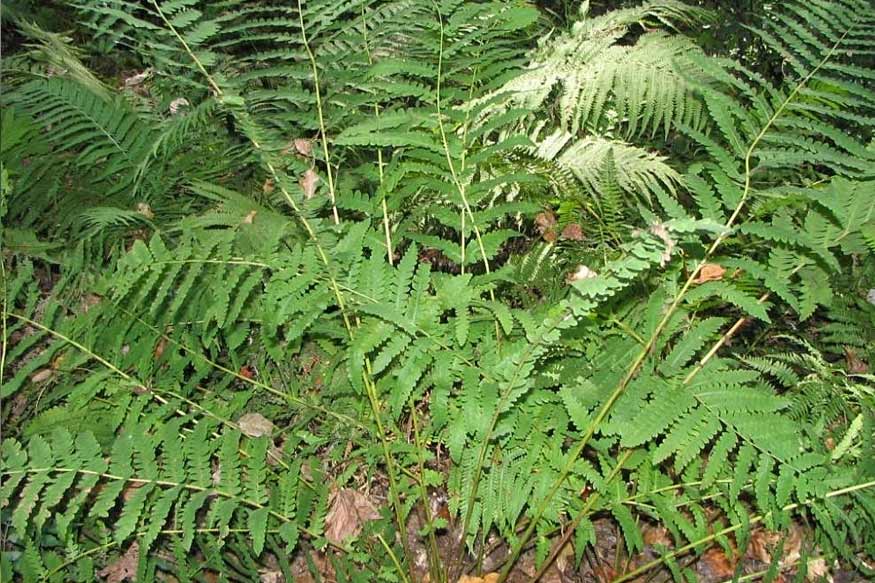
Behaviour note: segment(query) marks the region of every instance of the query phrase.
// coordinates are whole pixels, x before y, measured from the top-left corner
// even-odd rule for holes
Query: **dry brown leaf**
[[[263,570],[259,572],[259,579],[260,583],[283,583],[285,580],[283,576],[282,571],[278,570]]]
[[[142,215],[147,219],[151,220],[155,218],[155,215],[150,205],[144,202],[141,202],[136,204],[136,212]]]
[[[366,496],[351,488],[342,488],[333,493],[329,501],[329,510],[325,520],[325,537],[334,544],[341,544],[347,539],[358,535],[364,522],[379,518],[379,514],[375,506]]]
[[[242,223],[243,224],[252,224],[257,214],[257,210],[252,210],[243,218]]]
[[[264,194],[270,194],[274,192],[275,188],[275,183],[273,179],[267,178],[263,184],[262,189]]]
[[[31,375],[30,380],[33,383],[39,383],[43,382],[47,380],[52,376],[53,372],[52,368],[43,368]]]
[[[162,336],[158,340],[153,351],[153,355],[156,360],[161,358],[166,348],[167,344],[167,339]]]
[[[598,274],[585,265],[579,265],[574,273],[569,274],[566,280],[569,283],[597,277]]]
[[[274,427],[273,423],[258,413],[249,413],[240,417],[237,422],[241,432],[250,437],[258,437],[271,434]]]
[[[648,525],[643,532],[643,539],[645,544],[650,546],[659,545],[666,547],[670,547],[672,543],[670,536],[669,538],[668,530],[664,527],[650,526]]]
[[[671,237],[668,231],[662,223],[656,223],[649,228],[649,232],[662,240],[665,245],[665,249],[661,255],[660,260],[660,266],[664,267],[670,261],[672,253],[676,245],[675,241]]]
[[[786,535],[780,533],[757,530],[752,533],[748,550],[748,555],[766,564],[771,563],[772,559],[772,552],[778,549],[782,539],[784,539],[781,558],[779,564],[781,568],[786,568],[796,563],[801,558],[801,548],[803,536],[803,530],[794,524]]]
[[[574,562],[574,546],[568,541],[562,548],[556,558],[554,565],[557,570],[562,573],[566,573],[571,568],[573,568]]]
[[[536,215],[535,220],[536,227],[539,233],[545,241],[552,242],[557,240],[558,236],[555,230],[557,223],[555,215],[550,211],[546,211]]]
[[[145,81],[150,78],[152,70],[148,69],[142,72],[131,76],[124,79],[124,85],[127,87],[135,87],[142,84]]]
[[[311,168],[306,171],[302,176],[299,181],[301,187],[307,200],[311,199],[315,195],[317,182],[319,181],[319,175]]]
[[[98,576],[104,578],[107,583],[118,583],[129,580],[133,581],[137,573],[137,568],[139,561],[139,546],[137,542],[134,542],[123,555],[120,556],[98,572]]]
[[[830,574],[828,566],[824,558],[817,558],[808,560],[807,567],[807,572],[806,579],[813,582],[820,581],[824,578],[830,583],[832,583],[834,579]]]
[[[854,350],[848,347],[844,347],[845,357],[847,365],[848,371],[853,374],[864,374],[869,371],[869,367],[867,363],[860,358]]]
[[[715,581],[721,581],[733,578],[735,570],[733,565],[722,549],[714,547],[705,552],[700,561],[700,567],[704,580]]]
[[[459,579],[457,583],[497,583],[499,579],[499,573],[494,572],[483,575],[482,577],[475,576],[463,575]]]
[[[171,101],[169,105],[169,110],[171,115],[175,115],[179,113],[183,108],[190,106],[190,102],[184,97],[180,97]]]
[[[303,156],[308,157],[312,157],[312,141],[308,139],[302,138],[297,138],[293,140],[293,145],[296,151]]]
[[[568,240],[579,241],[584,240],[584,235],[582,227],[576,223],[571,223],[566,226],[562,231],[561,238]]]
[[[706,263],[702,267],[693,282],[699,284],[705,283],[711,281],[718,281],[722,279],[726,270],[721,265],[710,263]]]
[[[87,313],[92,308],[100,303],[102,299],[102,296],[92,293],[87,293],[81,298],[80,303],[80,308],[83,313]]]

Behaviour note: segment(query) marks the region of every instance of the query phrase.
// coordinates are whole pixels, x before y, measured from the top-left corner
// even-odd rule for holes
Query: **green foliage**
[[[787,2],[756,34],[786,65],[781,81],[766,79],[731,60],[707,55],[678,30],[708,22],[713,15],[671,0],[591,16],[585,3],[571,29],[548,34],[536,8],[523,2],[308,1],[286,5],[254,0],[141,2],[81,0],[73,6],[81,45],[17,20],[15,29],[33,41],[3,73],[13,79],[2,101],[2,241],[4,442],[0,514],[10,550],[2,571],[29,580],[85,580],[138,544],[137,579],[197,580],[207,569],[231,580],[255,580],[267,564],[291,577],[291,558],[325,550],[340,581],[423,578],[413,547],[427,548],[432,580],[444,580],[496,534],[509,548],[503,579],[531,541],[538,565],[548,558],[558,533],[572,528],[578,560],[595,538],[594,516],[612,516],[629,555],[646,550],[641,524],[655,521],[668,530],[674,551],[621,577],[632,578],[659,564],[683,579],[676,556],[714,543],[743,547],[758,522],[778,531],[799,520],[811,526],[813,549],[867,573],[875,533],[873,359],[871,287],[875,200],[871,50],[873,17],[862,0]],[[327,532],[339,491],[372,481],[384,511],[356,536],[337,542]],[[448,493],[451,520],[431,514],[434,491]],[[447,529],[461,542],[441,557],[434,538]],[[247,428],[249,412],[272,421],[269,431]],[[137,73],[112,80],[105,71],[128,65]]]

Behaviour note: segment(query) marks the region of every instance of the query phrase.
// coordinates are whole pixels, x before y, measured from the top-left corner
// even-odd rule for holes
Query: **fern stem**
[[[718,538],[763,521],[775,513],[771,511],[762,515],[752,516],[747,523],[742,523],[728,527],[681,547],[674,551],[647,563],[613,580],[612,583],[620,583],[634,579],[653,568],[687,552],[710,542]],[[867,489],[875,487],[875,481],[871,481],[828,492],[822,498],[827,499]],[[809,500],[804,502],[789,504],[781,508],[782,513],[815,503],[818,500]]]
[[[472,211],[463,185],[455,168],[450,151],[446,130],[443,121],[443,114],[441,96],[444,41],[444,26],[441,12],[436,2],[433,0],[433,4],[437,13],[440,36],[435,97],[436,101],[437,119],[439,131],[446,160],[451,174],[452,180],[458,192],[463,206],[462,227],[463,245],[461,251],[464,269],[464,219],[465,212],[470,219],[486,273],[491,273],[491,269],[482,239],[481,233]],[[489,292],[491,301],[495,301],[494,291],[490,288]],[[500,337],[500,328],[496,322],[496,334]]]
[[[306,26],[304,20],[302,1],[297,0],[298,12],[301,31],[302,42],[309,59],[312,71],[315,91],[316,104],[321,136],[323,154],[325,161],[330,200],[332,207],[333,220],[336,225],[340,224],[336,203],[335,187],[329,152],[327,135],[323,111],[323,103],[321,95],[318,67],[314,54],[311,49],[306,31]]]
[[[397,557],[385,540],[381,534],[378,534],[377,537],[381,544],[384,548],[389,556],[393,564],[401,577],[403,582],[406,583],[409,581],[406,574],[401,565]]]
[[[531,580],[533,582],[538,581],[546,572],[556,559],[563,548],[564,548],[582,520],[590,514],[590,510],[599,499],[599,492],[592,492],[580,510],[568,526],[560,539],[554,544],[551,552]],[[631,455],[633,450],[626,450],[619,458],[616,464],[605,481],[604,486],[606,488],[620,472],[622,467]]]
[[[414,443],[416,452],[419,475],[416,481],[419,487],[422,506],[428,533],[430,552],[428,556],[429,570],[432,579],[439,583],[445,583],[446,578],[440,567],[439,550],[435,536],[434,517],[432,516],[429,497],[424,481],[425,469],[425,462],[423,455],[425,448],[421,438],[417,416],[416,409],[414,405],[411,409],[411,420],[414,431]]]
[[[381,204],[383,215],[383,224],[387,250],[387,258],[390,265],[394,265],[394,254],[391,236],[391,230],[388,215],[388,207],[386,199],[386,193],[382,192]],[[364,47],[369,65],[373,65],[373,60],[368,41],[366,13],[365,5],[363,3],[361,12],[362,16],[362,32],[364,43]],[[382,150],[378,145],[377,150],[377,161],[380,190],[383,191],[385,181],[384,174],[384,163]],[[379,104],[375,103],[374,108],[375,117],[379,120],[380,116]]]

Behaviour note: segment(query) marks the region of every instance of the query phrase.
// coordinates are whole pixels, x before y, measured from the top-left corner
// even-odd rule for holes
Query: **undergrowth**
[[[759,524],[781,533],[800,523],[810,530],[803,557],[824,557],[872,578],[875,555],[875,304],[874,9],[867,0],[796,0],[778,4],[754,31],[782,73],[769,79],[724,56],[707,54],[685,33],[713,22],[714,14],[673,0],[659,0],[594,16],[584,1],[573,24],[559,29],[526,1],[318,0],[277,3],[266,0],[79,0],[70,6],[69,33],[48,32],[14,2],[2,22],[27,42],[3,61],[0,238],[2,242],[2,579],[32,581],[111,580],[250,581],[276,571],[291,582],[294,558],[322,550],[339,581],[448,581],[494,569],[503,582],[528,553],[540,578],[567,547],[578,563],[596,542],[596,520],[612,520],[630,559],[646,549],[642,529],[666,528],[668,544],[611,576],[618,583],[663,567],[677,581],[696,580],[686,559],[716,545],[730,555],[742,554]],[[341,538],[330,526],[339,495],[366,489],[379,507],[360,528]]]

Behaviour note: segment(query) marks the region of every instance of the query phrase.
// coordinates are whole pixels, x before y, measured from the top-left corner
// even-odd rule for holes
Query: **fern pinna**
[[[293,563],[320,552],[340,580],[449,580],[488,565],[505,581],[527,556],[541,577],[570,542],[578,565],[597,546],[598,518],[610,519],[630,565],[613,580],[632,580],[659,566],[678,581],[696,578],[683,556],[717,545],[734,561],[762,526],[779,531],[804,523],[812,534],[803,552],[838,560],[869,577],[874,513],[872,333],[868,330],[875,216],[872,134],[871,6],[862,0],[784,2],[754,34],[781,73],[769,75],[703,51],[686,35],[715,15],[671,0],[597,14],[585,2],[571,28],[548,35],[544,13],[524,2],[304,1],[287,5],[252,0],[81,1],[71,7],[78,30],[93,36],[94,63],[112,53],[135,59],[141,72],[110,83],[90,71],[64,37],[15,20],[34,44],[9,67],[13,89],[2,100],[3,385],[5,438],[0,496],[4,533],[3,579],[86,580],[128,561],[131,580],[293,577]],[[328,535],[340,489],[366,486],[384,512],[344,541]],[[654,524],[668,533],[656,548],[641,532]],[[246,424],[253,415],[269,423],[254,432]]]

